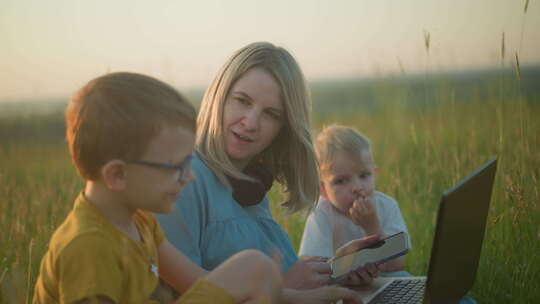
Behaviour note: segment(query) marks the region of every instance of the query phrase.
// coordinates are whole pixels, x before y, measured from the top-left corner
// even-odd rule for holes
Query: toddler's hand
[[[367,235],[378,234],[382,234],[382,231],[374,204],[373,200],[373,196],[368,196],[362,195],[355,200],[352,206],[349,210],[349,215],[352,221],[357,225],[362,228]]]

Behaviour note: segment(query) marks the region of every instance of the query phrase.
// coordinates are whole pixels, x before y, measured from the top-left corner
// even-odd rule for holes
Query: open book
[[[368,263],[372,263],[378,265],[403,255],[407,253],[410,249],[408,240],[408,236],[406,232],[400,232],[383,239],[369,247],[363,248],[355,252],[342,256],[336,256],[328,260],[329,263],[333,272],[331,278],[333,284],[336,284],[347,278],[348,274],[353,271],[363,267]],[[339,248],[336,252],[340,252]]]

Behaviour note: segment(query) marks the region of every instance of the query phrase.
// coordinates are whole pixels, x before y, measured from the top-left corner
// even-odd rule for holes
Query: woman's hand
[[[371,284],[376,277],[378,277],[379,271],[379,267],[372,263],[368,263],[362,268],[351,272],[347,278],[343,285],[352,286],[363,286]]]
[[[310,257],[299,261],[290,268],[284,275],[284,287],[294,289],[310,289],[320,287],[326,285],[330,280],[331,269],[325,258],[317,257]]]
[[[350,241],[344,245],[337,249],[332,259],[335,259],[349,254],[370,246],[376,243],[380,240],[380,236],[378,235],[371,235],[363,238]]]
[[[290,304],[327,304],[334,303],[342,299],[344,304],[362,304],[361,299],[355,291],[343,287],[335,286],[325,286],[317,288],[305,290],[298,290],[284,289],[283,294],[283,299],[285,303]]]
[[[344,283],[345,285],[356,286],[367,285],[372,283],[373,279],[377,277],[380,269],[375,264],[367,263],[364,268],[353,271],[350,273],[347,279]],[[374,244],[380,240],[380,238],[377,234],[359,239],[353,240],[341,247],[337,250],[333,259],[341,257],[357,251],[363,248],[368,247]]]

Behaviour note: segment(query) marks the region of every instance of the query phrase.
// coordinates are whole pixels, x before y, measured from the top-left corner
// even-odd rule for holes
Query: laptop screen
[[[457,300],[465,296],[474,284],[480,256],[496,169],[497,160],[494,158],[443,194],[439,208],[427,279],[425,296],[429,303],[445,302],[449,300]]]

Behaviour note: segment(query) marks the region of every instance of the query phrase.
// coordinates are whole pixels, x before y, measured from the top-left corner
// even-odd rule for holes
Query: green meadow
[[[540,68],[522,68],[519,75],[510,70],[480,71],[472,73],[408,76],[404,75],[375,80],[353,80],[310,83],[313,102],[314,134],[324,125],[336,123],[354,126],[371,139],[376,163],[381,170],[377,178],[377,189],[397,198],[412,238],[413,249],[407,256],[407,270],[416,275],[426,275],[438,203],[443,192],[492,157],[500,158],[476,282],[470,294],[480,303],[534,303],[540,298],[540,157]],[[52,233],[68,212],[83,184],[72,167],[63,137],[64,125],[62,118],[64,101],[47,107],[24,104],[0,104],[0,303],[30,303],[40,262]],[[305,212],[287,216],[279,205],[283,198],[277,185],[270,193],[273,215],[289,234],[294,246],[298,248],[306,216]],[[202,94],[197,92],[188,94],[192,101],[197,102]]]

